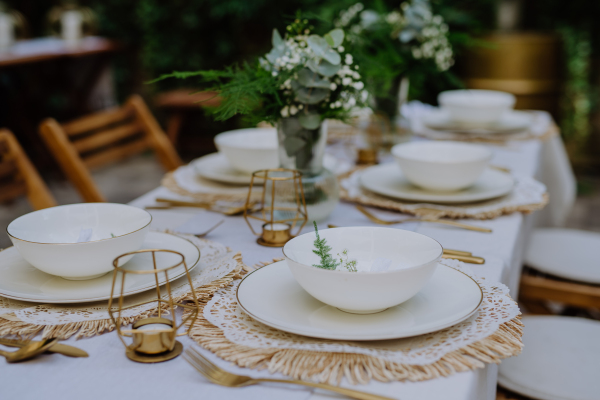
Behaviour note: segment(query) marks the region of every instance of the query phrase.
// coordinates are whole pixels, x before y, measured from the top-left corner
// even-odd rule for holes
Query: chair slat
[[[26,182],[21,180],[22,181],[12,181],[0,183],[0,203],[3,203],[12,200],[17,197],[24,195],[26,195],[28,190]]]
[[[112,162],[118,161],[124,159],[148,149],[150,147],[146,138],[145,137],[117,147],[115,147],[97,154],[93,154],[83,158],[84,165],[91,169]]]
[[[525,299],[538,300],[547,300],[556,301],[579,307],[600,307],[600,286],[595,286],[587,284],[559,280],[543,277],[539,277],[523,274],[521,278],[519,296]]]
[[[13,176],[18,173],[18,166],[16,160],[12,159],[1,161],[0,162],[0,179],[2,179],[9,176]]]
[[[63,124],[62,127],[65,133],[69,136],[74,136],[120,122],[131,116],[132,116],[132,110],[127,107],[122,107],[120,108],[107,110],[91,115]]]
[[[96,133],[88,137],[74,141],[73,145],[79,153],[84,153],[119,141],[136,134],[142,133],[142,128],[136,121],[125,125],[119,126],[115,128]]]

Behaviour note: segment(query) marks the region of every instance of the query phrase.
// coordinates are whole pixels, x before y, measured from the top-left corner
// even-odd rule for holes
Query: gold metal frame
[[[136,362],[151,363],[165,361],[177,357],[183,351],[183,346],[177,341],[175,337],[185,335],[188,331],[177,334],[177,330],[189,323],[190,327],[197,318],[199,313],[199,304],[184,255],[176,251],[164,249],[144,249],[120,255],[113,262],[114,269],[111,290],[111,296],[108,302],[108,312],[115,327],[120,340],[126,348],[126,356]],[[125,285],[127,274],[141,275],[146,274],[154,274],[156,285],[156,299],[141,302],[123,307]],[[187,279],[190,287],[193,305],[175,302],[172,295],[168,272],[182,265],[185,269]],[[128,309],[155,302],[157,303],[157,317],[150,317],[139,320],[133,324],[131,329],[121,329],[122,311]],[[134,255],[140,253],[152,253],[153,269],[133,271],[119,267],[119,260],[123,257]],[[156,257],[157,252],[177,254],[182,259],[174,265],[157,270]],[[189,315],[182,319],[180,324],[176,325],[175,312],[176,306],[192,311]],[[115,296],[115,289],[119,272],[121,276],[121,288],[118,296],[117,317],[113,308],[113,303]],[[159,274],[164,274],[167,293],[163,296],[159,283]],[[165,325],[165,328],[144,330],[139,328],[149,324],[158,324]],[[130,337],[134,340],[128,346],[123,337]],[[167,310],[173,319],[164,318],[162,314]]]
[[[261,245],[272,247],[282,247],[290,239],[298,235],[306,224],[308,219],[303,187],[302,182],[302,173],[297,170],[280,168],[256,171],[252,173],[248,196],[244,208],[244,218],[253,234],[259,236],[257,243]],[[291,181],[293,188],[293,199],[295,203],[294,207],[279,206],[276,204],[284,200],[276,198],[276,184]],[[265,235],[265,227],[269,224],[288,224],[290,228],[276,233],[272,231]],[[260,202],[257,206],[251,199],[254,186],[262,186],[262,193]],[[295,215],[291,218],[276,219],[275,211],[288,211]],[[252,225],[251,220],[261,221],[262,231],[257,232]],[[297,228],[296,233],[291,232]]]

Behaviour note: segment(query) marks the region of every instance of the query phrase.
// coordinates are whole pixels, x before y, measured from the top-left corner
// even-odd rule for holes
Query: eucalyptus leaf
[[[303,128],[311,130],[316,129],[320,126],[321,122],[321,116],[317,113],[302,113],[298,115],[298,119],[300,123],[300,124]]]
[[[324,100],[330,94],[330,90],[326,89],[316,88],[301,88],[295,91],[296,95],[296,100],[302,103],[309,104],[316,104]]]
[[[273,29],[272,39],[272,43],[274,48],[282,49],[285,48],[285,43],[277,30],[278,29]]]
[[[327,41],[330,46],[335,48],[339,46],[343,43],[344,37],[344,31],[341,29],[334,29],[325,35],[324,37]]]
[[[306,145],[306,141],[300,137],[294,136],[286,136],[283,142],[284,147],[286,151],[286,153],[289,157],[293,156],[301,149]]]
[[[331,77],[335,75],[340,69],[341,65],[337,64],[337,65],[332,64],[325,60],[320,60],[320,62],[313,60],[309,60],[307,65],[312,71],[317,72],[322,75],[326,77]]]
[[[303,87],[297,80],[292,80],[291,83],[292,90],[295,92],[299,90],[299,89]]]
[[[298,82],[302,85],[306,87],[323,88],[328,89],[330,86],[330,81],[326,78],[322,78],[318,73],[314,72],[307,68],[303,68],[305,69],[300,70],[298,74]]]
[[[326,39],[317,35],[310,35],[307,39],[307,43],[313,51],[317,57],[322,58],[335,65],[340,64],[341,58],[339,54],[331,48]]]
[[[330,48],[326,50],[327,51],[323,54],[322,58],[327,61],[331,63],[331,64],[338,65],[341,63],[341,57],[338,52],[334,51],[334,50]]]

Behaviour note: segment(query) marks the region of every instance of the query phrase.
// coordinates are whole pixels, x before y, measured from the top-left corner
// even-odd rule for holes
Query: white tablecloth
[[[181,358],[160,364],[148,365],[134,363],[125,357],[123,347],[114,332],[89,339],[69,342],[88,351],[91,358],[73,359],[56,355],[46,355],[22,364],[9,365],[0,363],[1,399],[187,399],[280,399],[331,399],[332,395],[299,387],[271,385],[262,385],[240,389],[223,388],[207,382]],[[522,256],[529,231],[534,223],[533,216],[515,214],[487,221],[469,221],[493,229],[491,234],[478,233],[430,223],[398,225],[398,228],[414,230],[437,239],[444,247],[467,250],[486,258],[487,264],[473,267],[489,279],[500,280],[508,285],[515,298],[520,274]],[[491,146],[494,152],[493,164],[509,167],[514,171],[537,177],[547,184],[551,195],[551,207],[537,218],[537,224],[556,225],[563,221],[573,200],[574,182],[560,139],[556,138],[543,143],[538,141],[511,143],[506,146]],[[490,365],[483,369],[456,374],[450,377],[414,383],[372,383],[359,389],[404,400],[444,399],[449,400],[495,400],[497,366]],[[243,260],[249,265],[281,256],[281,249],[258,246],[242,217],[225,217],[226,222],[208,237],[243,253]],[[153,210],[153,227],[157,229],[175,228],[196,214],[197,210]],[[357,225],[370,225],[368,221],[349,204],[340,204],[323,227],[328,223],[344,226]],[[163,188],[158,188],[131,203],[140,207],[151,204],[157,196],[175,196]],[[228,368],[250,375],[261,376],[269,373],[242,370],[229,365],[203,350],[205,354]],[[195,346],[189,338],[181,337],[184,346]],[[381,217],[394,216],[390,213],[376,211]]]

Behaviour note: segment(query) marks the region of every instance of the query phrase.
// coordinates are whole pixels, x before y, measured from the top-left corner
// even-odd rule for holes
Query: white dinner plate
[[[560,228],[542,228],[534,230],[527,248],[525,260],[527,265],[539,271],[563,278],[593,284],[600,284],[600,265],[598,259],[600,244],[600,233],[577,230]]]
[[[457,324],[472,315],[478,308],[483,298],[482,290],[475,281],[463,273],[444,265],[440,264],[428,284],[415,296],[402,304],[374,314],[350,314],[316,300],[296,282],[284,260],[261,268],[244,277],[237,290],[237,301],[241,308],[253,318],[271,327],[295,334],[326,339],[359,341],[396,339],[429,333]]]
[[[235,169],[228,161],[224,154],[220,153],[213,153],[194,160],[190,163],[198,175],[203,178],[218,182],[237,185],[250,185],[252,175],[248,173]],[[323,161],[324,167],[337,174],[347,171],[345,163],[341,162],[331,155],[325,154]],[[256,184],[261,184],[260,179]]]
[[[95,279],[74,281],[47,274],[37,269],[25,261],[13,246],[0,253],[0,295],[8,298],[39,303],[79,303],[106,300],[110,297],[113,273],[111,272]],[[182,253],[190,270],[196,266],[200,258],[200,250],[188,240],[172,234],[153,232],[149,232],[141,249],[168,249]],[[155,274],[128,274],[124,294],[129,295],[141,292],[155,287]],[[153,267],[151,253],[142,253],[135,256],[122,267],[128,270],[147,270]],[[179,262],[180,258],[176,255],[165,253],[156,253],[157,267],[164,268]],[[169,273],[169,282],[185,275],[185,268],[181,265]],[[163,273],[159,281],[161,285],[166,283]],[[120,283],[114,293],[120,293]]]
[[[197,174],[203,178],[225,183],[241,185],[249,185],[251,180],[251,174],[235,169],[228,161],[224,154],[220,153],[213,153],[194,160],[190,163],[194,168]]]
[[[536,399],[547,400],[595,400],[600,398],[600,340],[600,322],[581,318],[553,316],[522,316],[524,326],[523,341],[524,345],[523,352],[518,356],[503,360],[499,370],[499,384],[507,389]]]
[[[378,194],[398,199],[414,201],[421,201],[437,203],[466,203],[486,200],[496,198],[510,193],[514,186],[514,180],[510,173],[490,168],[485,170],[475,184],[468,188],[462,190],[449,192],[436,192],[420,188],[410,183],[403,174],[399,166],[393,163],[368,167],[360,174],[360,183],[363,188]]]
[[[470,123],[459,122],[451,120],[448,112],[441,109],[433,109],[423,115],[423,122],[425,126],[431,129],[449,131],[470,132],[480,134],[504,134],[508,133],[521,132],[528,129],[531,125],[533,121],[533,116],[527,112],[513,110],[504,114],[500,120],[492,124]]]

